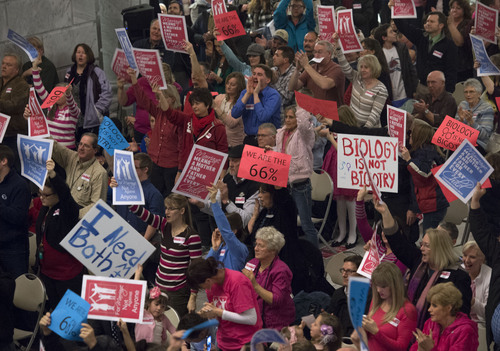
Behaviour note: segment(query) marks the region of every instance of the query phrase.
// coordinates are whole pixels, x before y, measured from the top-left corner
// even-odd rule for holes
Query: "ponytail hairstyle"
[[[193,289],[199,289],[200,284],[202,284],[209,278],[216,276],[219,268],[223,265],[212,257],[206,258],[208,259],[199,258],[192,260],[187,270],[187,281],[189,286]]]

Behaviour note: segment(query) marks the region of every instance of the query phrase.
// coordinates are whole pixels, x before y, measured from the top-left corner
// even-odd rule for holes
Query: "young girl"
[[[331,315],[326,312],[322,312],[316,319],[312,325],[310,331],[311,341],[317,350],[334,351],[340,348],[342,343],[342,333],[340,323],[337,317]]]

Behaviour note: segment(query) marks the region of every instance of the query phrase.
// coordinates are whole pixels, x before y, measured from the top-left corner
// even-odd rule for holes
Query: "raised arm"
[[[40,56],[38,56],[32,63],[32,68],[33,84],[36,91],[38,95],[42,101],[46,99],[47,98],[49,94],[46,90],[41,79],[40,73],[38,65],[40,64],[42,60]]]
[[[188,53],[189,55],[192,68],[192,80],[196,80],[198,87],[203,88],[208,88],[208,84],[206,78],[206,77],[201,66],[198,61],[197,57],[192,44],[188,41],[184,41],[184,48]]]

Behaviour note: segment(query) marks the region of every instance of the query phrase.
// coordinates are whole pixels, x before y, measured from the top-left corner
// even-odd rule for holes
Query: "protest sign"
[[[162,38],[164,45],[167,50],[184,53],[186,53],[184,46],[185,45],[184,41],[188,41],[188,35],[185,18],[184,16],[171,15],[165,14],[158,14],[158,18],[160,23]]]
[[[129,144],[126,140],[113,122],[109,117],[105,116],[99,128],[98,143],[101,146],[112,156],[114,155],[114,150],[122,150],[128,148]]]
[[[398,193],[398,157],[399,145],[398,138],[361,135],[338,134],[338,146],[337,185],[339,188],[358,189],[364,186],[371,186],[368,173],[362,160],[363,155],[369,168],[375,184],[380,191]]]
[[[88,318],[92,319],[116,321],[120,319],[128,323],[142,323],[143,319],[144,303],[145,303],[147,282],[143,280],[136,280],[112,278],[84,275],[83,279],[81,297],[90,304],[90,309],[88,313]]]
[[[325,40],[332,43],[332,36],[335,32],[336,27],[335,22],[336,16],[335,18],[334,6],[326,6],[318,5],[317,8],[318,25],[319,31],[319,40]]]
[[[116,28],[115,31],[121,46],[123,50],[126,57],[127,62],[130,67],[137,71],[138,67],[135,58],[133,50],[133,47],[128,36],[127,32],[125,28]]]
[[[245,145],[240,163],[238,174],[238,177],[282,187],[287,187],[290,164],[292,156],[286,154],[273,151],[266,151],[261,148],[249,145]]]
[[[17,142],[18,152],[21,163],[21,175],[30,180],[41,189],[43,189],[47,175],[46,165],[46,161],[52,157],[53,143],[54,141],[50,139],[42,139],[30,137],[19,134],[17,136]]]
[[[475,28],[475,33],[474,35],[483,39],[488,42],[495,44],[497,43],[496,32],[497,25],[498,21],[498,10],[487,6],[478,1],[476,5],[475,20],[474,24]]]
[[[53,89],[47,97],[41,106],[42,109],[50,108],[52,106],[63,96],[64,96],[66,90],[67,90],[68,86],[57,86],[53,88]]]
[[[183,195],[197,199],[201,201],[205,201],[209,194],[207,188],[212,183],[216,183],[225,164],[227,158],[227,154],[195,144],[192,149],[185,166],[179,178],[172,191]]]
[[[99,276],[127,278],[133,275],[138,264],[143,264],[155,249],[150,243],[108,205],[101,198],[67,235],[59,244],[62,246],[93,273]]]
[[[133,153],[128,151],[116,150],[114,154],[114,164],[113,173],[118,185],[117,187],[113,187],[113,205],[145,205],[145,200],[141,183],[139,179],[136,171]]]
[[[374,198],[383,204],[384,203],[382,200],[381,193],[376,184],[373,180],[373,177],[369,167],[364,156],[365,155],[361,155],[362,161],[365,169],[368,176],[369,183],[371,187]]]
[[[42,109],[39,104],[34,88],[30,88],[30,92],[28,105],[30,110],[30,116],[28,120],[28,135],[32,137],[39,137],[37,138],[49,137],[50,135],[48,124]]]
[[[354,27],[352,9],[347,10],[341,10],[337,12],[337,31],[339,35],[339,40],[342,50],[344,54],[362,51],[362,47]]]
[[[472,43],[472,47],[475,55],[475,60],[479,61],[480,65],[477,69],[477,76],[500,75],[500,69],[495,66],[490,59],[485,47],[482,39],[471,34],[469,34]]]
[[[452,151],[456,150],[462,143],[464,139],[469,140],[473,145],[477,145],[477,139],[480,132],[472,127],[457,120],[447,115],[441,124],[434,134],[432,141],[435,145],[448,149]]]
[[[87,323],[87,317],[90,307],[89,303],[72,291],[68,289],[50,316],[51,320],[51,323],[48,328],[63,338],[68,340],[79,341],[84,341],[79,337],[82,323]]]
[[[472,196],[477,182],[483,183],[493,171],[493,168],[469,141],[465,139],[452,155],[439,170],[436,174],[435,177],[456,196],[463,202],[467,203]]]
[[[394,2],[394,6],[391,7],[391,18],[393,19],[397,18],[401,19],[412,18],[417,18],[417,16],[415,4],[413,0],[395,0]]]
[[[389,135],[398,139],[399,144],[397,145],[400,147],[406,145],[406,121],[407,113],[405,110],[399,109],[389,105],[387,105],[387,123]]]
[[[122,79],[131,84],[131,80],[129,75],[127,72],[128,67],[128,63],[127,59],[123,50],[116,48],[112,59],[111,67],[113,71],[117,76],[117,77]],[[139,74],[139,71],[137,69],[136,74]]]
[[[150,85],[156,84],[162,89],[166,89],[167,85],[164,74],[162,66],[162,61],[158,50],[140,49],[134,49],[134,53],[139,70],[140,73],[145,77],[146,77]]]
[[[30,61],[34,61],[38,56],[38,52],[34,46],[27,40],[24,37],[10,29],[9,28],[7,38],[12,42],[21,48],[28,56],[30,60]]]
[[[366,307],[368,292],[370,288],[370,280],[366,278],[359,277],[355,277],[351,276],[348,282],[348,296],[347,300],[349,313],[352,324],[355,330],[359,330],[362,326],[362,320]],[[360,335],[361,341],[365,343],[367,342],[363,339],[361,333]]]
[[[222,41],[231,38],[246,35],[246,32],[242,24],[236,11],[231,11],[215,16],[214,17],[215,26],[219,29],[219,35],[217,36],[217,40]]]
[[[435,178],[442,191],[448,202],[450,203],[459,199],[442,183],[441,183],[439,179]],[[481,188],[487,189],[492,187],[489,177],[481,184]],[[433,172],[434,178],[436,174],[443,165],[439,165],[431,169],[432,174]]]
[[[338,111],[337,106],[337,102],[333,101],[324,100],[316,99],[312,97],[302,93],[295,91],[295,96],[297,103],[300,107],[316,116],[318,114],[329,119],[339,121]]]
[[[215,17],[222,14],[226,13],[227,11],[226,5],[224,0],[212,0],[211,3],[211,7],[213,16]]]
[[[371,280],[371,276],[376,267],[378,266],[382,258],[379,256],[376,237],[378,232],[375,230],[372,237],[370,241],[370,249],[364,253],[363,259],[357,271],[357,273]]]
[[[11,117],[8,115],[0,113],[0,143],[2,142],[6,131]]]
[[[251,343],[251,351],[256,351],[260,349],[256,347],[258,346],[257,345],[261,343],[271,343],[276,342],[280,344],[284,344],[287,342],[286,341],[283,337],[277,330],[273,329],[262,329],[258,331],[252,336]]]

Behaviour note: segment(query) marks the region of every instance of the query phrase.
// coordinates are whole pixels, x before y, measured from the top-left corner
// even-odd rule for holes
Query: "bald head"
[[[445,88],[445,77],[442,71],[433,71],[428,74],[427,81],[427,86],[431,95],[434,97],[436,97],[440,95],[444,92]]]

